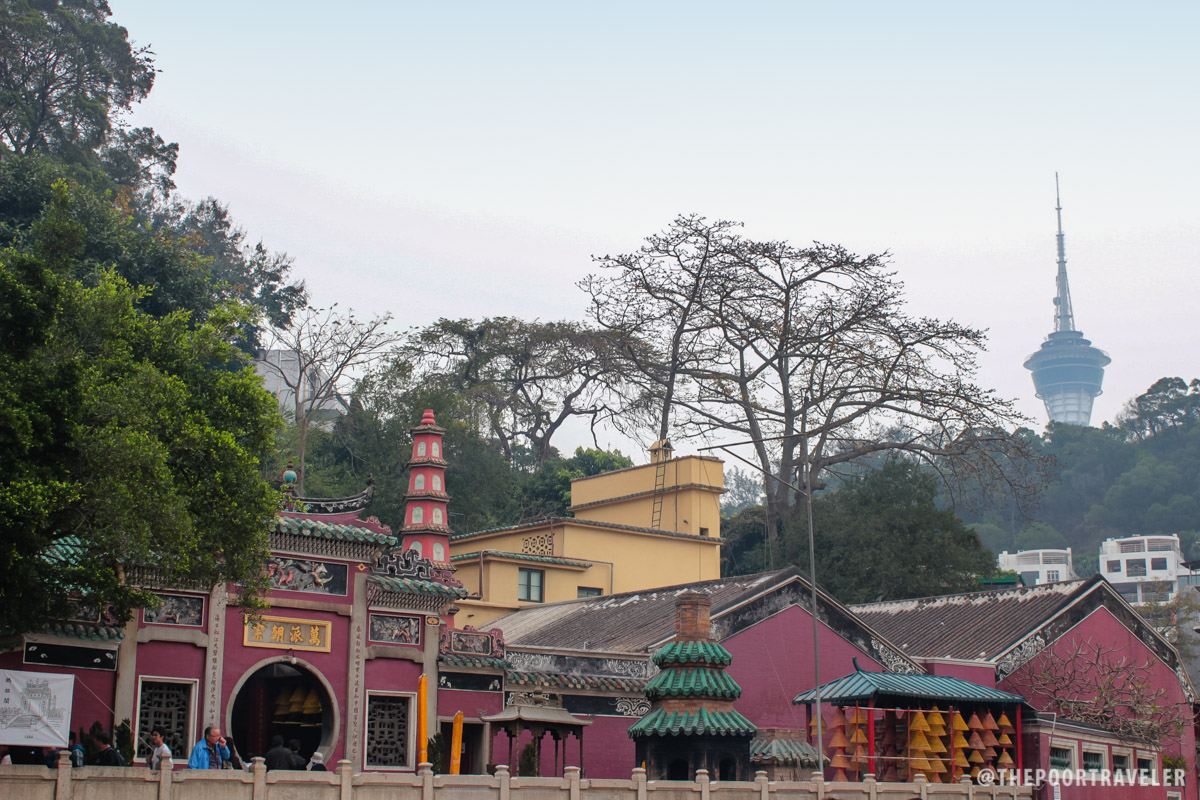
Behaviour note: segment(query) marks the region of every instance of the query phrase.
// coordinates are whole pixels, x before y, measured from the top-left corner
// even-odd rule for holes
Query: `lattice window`
[[[173,759],[187,759],[190,744],[189,737],[193,685],[189,683],[143,680],[140,688],[137,730],[137,758],[149,758],[153,750],[150,744],[150,732],[157,727],[164,732],[164,741],[171,750]]]
[[[522,552],[526,554],[543,555],[551,556],[554,555],[553,548],[554,541],[552,532],[543,534],[526,537],[522,538]]]
[[[409,766],[408,747],[409,737],[408,732],[411,698],[407,696],[369,694],[367,705],[366,767],[405,767]]]

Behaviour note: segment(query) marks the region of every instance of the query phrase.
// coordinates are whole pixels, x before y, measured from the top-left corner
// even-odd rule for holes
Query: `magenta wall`
[[[461,710],[467,720],[501,712],[503,706],[503,692],[485,692],[443,689],[439,689],[438,694],[438,713],[440,718],[447,719],[452,718],[456,712]]]
[[[271,616],[331,622],[331,652],[325,653],[298,650],[294,651],[295,657],[307,668],[323,677],[331,689],[331,698],[336,705],[340,724],[332,754],[328,761],[334,763],[343,757],[346,728],[349,618],[330,612],[284,608],[271,608],[265,614]],[[230,705],[230,700],[239,681],[251,674],[260,662],[288,657],[288,650],[243,646],[243,618],[240,608],[229,606],[226,611],[221,696],[218,708],[221,718],[217,724],[229,728],[229,721],[224,718]],[[198,724],[202,727],[209,721],[201,719]]]
[[[1051,651],[1067,656],[1078,642],[1102,643],[1106,647],[1116,648],[1115,658],[1126,657],[1138,665],[1149,659],[1154,666],[1149,680],[1154,690],[1163,689],[1166,693],[1163,702],[1190,705],[1178,678],[1170,668],[1162,662],[1132,633],[1105,608],[1099,608],[1053,643]],[[1061,791],[1062,800],[1139,800],[1166,797],[1166,789],[1159,787],[1128,787],[1062,786]],[[1197,800],[1195,729],[1189,725],[1184,728],[1179,742],[1165,747],[1164,752],[1184,754],[1192,768],[1187,777],[1187,786],[1183,788],[1183,797]],[[1041,708],[1046,698],[1029,695],[1026,680],[1029,673],[1038,669],[1044,654],[1034,658],[998,684],[1000,689],[1026,695],[1027,701],[1036,708]],[[1049,736],[1041,735],[1037,742],[1037,765],[1033,764],[1030,752],[1025,754],[1027,766],[1049,769]],[[1056,734],[1055,739],[1078,739],[1069,735],[1061,736]],[[1111,749],[1108,749],[1108,762],[1111,766]],[[1081,757],[1077,750],[1077,766]]]
[[[71,730],[76,732],[82,727],[86,732],[94,721],[99,721],[106,730],[112,730],[114,726],[112,706],[114,702],[116,674],[108,671],[66,668],[46,665],[23,664],[23,651],[0,655],[0,668],[14,670],[75,675],[75,681],[72,703]]]
[[[760,727],[804,728],[806,723],[806,707],[793,705],[792,699],[800,693],[815,687],[812,641],[812,617],[806,610],[793,606],[760,622],[721,643],[734,657],[727,671],[741,686],[743,694],[734,707]],[[852,658],[857,657],[859,665],[865,670],[883,669],[878,662],[822,623],[819,628],[820,670],[821,683],[827,683],[854,672]]]

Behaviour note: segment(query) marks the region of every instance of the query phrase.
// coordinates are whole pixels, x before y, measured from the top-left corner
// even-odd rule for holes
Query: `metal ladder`
[[[665,484],[667,461],[661,457],[656,466],[656,470],[654,490],[652,502],[652,512],[651,529],[661,529],[661,523],[663,499],[665,492]]]

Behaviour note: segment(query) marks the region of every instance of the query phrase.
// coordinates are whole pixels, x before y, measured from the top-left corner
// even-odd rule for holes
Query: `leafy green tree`
[[[966,526],[978,536],[984,547],[994,554],[1017,549],[1012,536],[1001,527],[991,523],[973,523]]]
[[[814,525],[818,583],[845,604],[946,594],[977,589],[979,577],[994,572],[994,557],[953,513],[936,507],[938,479],[911,462],[894,459],[880,469],[850,480],[842,488],[814,499]],[[783,544],[788,562],[808,569],[807,528],[802,513],[790,517],[784,527]],[[753,571],[765,565],[761,546],[746,551]]]
[[[231,342],[246,314],[235,307],[216,306],[199,325],[185,311],[154,317],[138,309],[146,290],[134,288],[111,270],[97,272],[89,285],[76,279],[77,261],[87,247],[87,227],[71,212],[72,194],[60,183],[48,212],[32,226],[26,251],[0,250],[0,444],[6,456],[6,471],[0,479],[0,568],[7,577],[0,591],[0,629],[27,630],[66,612],[69,595],[94,605],[111,604],[121,620],[148,599],[129,571],[149,566],[168,586],[239,582],[251,592],[261,587],[261,564],[266,552],[267,521],[274,512],[278,497],[259,477],[256,456],[269,445],[278,416],[274,403]]]
[[[136,193],[167,194],[171,189],[178,146],[166,143],[149,128],[132,129],[119,123],[120,116],[149,94],[156,76],[150,49],[131,46],[126,29],[108,20],[112,12],[106,0],[10,0],[0,6],[0,147],[18,155],[45,154],[86,171],[107,172],[110,178]]]
[[[566,516],[571,503],[571,481],[577,479],[633,466],[633,462],[618,451],[609,451],[578,447],[571,458],[564,459],[555,455],[543,463],[536,472],[524,479],[518,518],[514,521],[518,523],[551,516]]]
[[[1065,536],[1046,523],[1038,522],[1032,524],[1020,532],[1016,539],[1016,550],[1063,549],[1068,547],[1069,543]]]

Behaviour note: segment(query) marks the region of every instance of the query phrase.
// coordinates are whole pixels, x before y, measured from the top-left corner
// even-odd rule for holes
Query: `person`
[[[0,765],[12,765],[12,759],[7,745],[0,745]]]
[[[228,760],[230,755],[225,740],[221,735],[219,727],[210,725],[205,728],[204,738],[195,745],[189,758],[188,769],[221,769]]]
[[[149,768],[153,771],[158,771],[164,768],[166,760],[171,759],[172,755],[171,751],[164,741],[163,732],[160,728],[153,728],[150,734],[151,743],[153,750],[149,762]]]
[[[301,746],[298,739],[293,738],[288,743],[291,753],[291,764],[290,768],[294,770],[301,770],[306,768],[307,761],[299,752]]]
[[[68,749],[71,755],[71,762],[73,767],[84,767],[85,752],[84,747],[77,742],[76,732],[70,731],[68,741]]]
[[[232,769],[239,770],[248,770],[247,766],[241,757],[233,737],[226,735],[226,743],[230,753],[229,761],[229,765]]]
[[[321,752],[317,749],[313,754],[307,766],[307,770],[312,771],[328,771],[323,761],[323,757]]]
[[[265,765],[268,770],[286,770],[292,768],[291,751],[284,743],[284,738],[280,735],[275,735],[272,739],[272,747],[265,755]]]
[[[106,731],[101,731],[93,736],[93,740],[97,748],[96,766],[110,766],[121,767],[125,766],[125,761],[122,755],[117,751],[111,747],[111,737]]]

